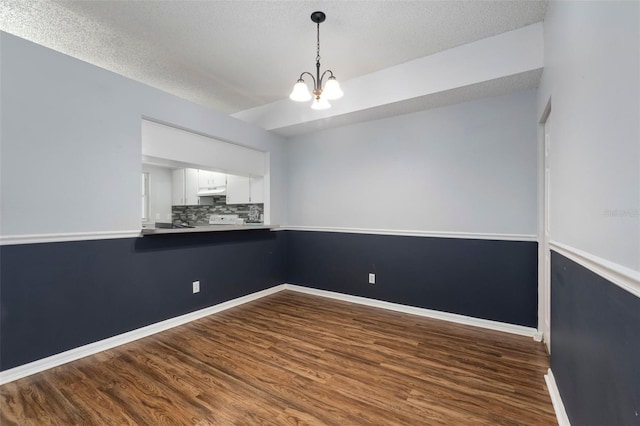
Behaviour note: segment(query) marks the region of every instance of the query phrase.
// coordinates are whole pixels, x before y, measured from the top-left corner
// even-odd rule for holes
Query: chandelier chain
[[[320,39],[319,32],[320,24],[318,21],[317,26],[317,51],[316,62],[319,62],[321,57],[320,56]]]

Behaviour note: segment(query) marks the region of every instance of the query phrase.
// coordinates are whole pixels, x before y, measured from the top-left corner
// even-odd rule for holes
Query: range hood
[[[200,188],[197,193],[197,196],[201,197],[204,196],[209,196],[226,195],[226,186],[219,186],[221,187],[209,188]]]

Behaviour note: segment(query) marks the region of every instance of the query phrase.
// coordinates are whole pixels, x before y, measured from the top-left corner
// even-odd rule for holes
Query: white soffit
[[[538,23],[391,67],[343,82],[344,97],[331,103],[332,109],[320,111],[310,110],[310,102],[300,103],[285,99],[236,113],[233,116],[284,136],[290,136],[348,124],[399,115],[483,97],[497,96],[520,90],[536,88],[541,77],[543,65],[543,25]]]
[[[307,121],[298,124],[271,130],[275,133],[285,137],[289,137],[337,127],[369,121],[378,120],[411,113],[484,98],[500,96],[519,91],[537,88],[542,74],[542,68],[522,73],[444,91],[384,105],[320,119]]]
[[[252,176],[261,176],[265,175],[266,154],[262,152],[165,125],[142,119],[141,130],[142,152],[143,156],[172,162],[200,166],[227,173],[236,173]]]

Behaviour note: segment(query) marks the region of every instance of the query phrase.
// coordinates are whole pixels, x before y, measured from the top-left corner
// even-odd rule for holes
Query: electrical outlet
[[[193,284],[193,293],[199,293],[200,291],[200,281],[194,281]]]
[[[160,220],[160,213],[156,213],[155,218],[156,220]]]
[[[375,284],[375,274],[373,273],[369,273],[369,283],[371,284]]]

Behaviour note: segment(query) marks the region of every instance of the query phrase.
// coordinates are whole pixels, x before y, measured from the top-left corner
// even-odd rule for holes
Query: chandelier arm
[[[322,87],[322,81],[323,81],[326,74],[329,73],[330,75],[330,77],[334,77],[334,75],[332,71],[330,70],[325,70],[319,78],[318,86],[321,87]]]
[[[302,80],[303,80],[302,76],[306,74],[308,75],[312,78],[314,86],[314,91],[317,87],[317,82],[315,77],[309,72],[302,72],[299,79]]]

